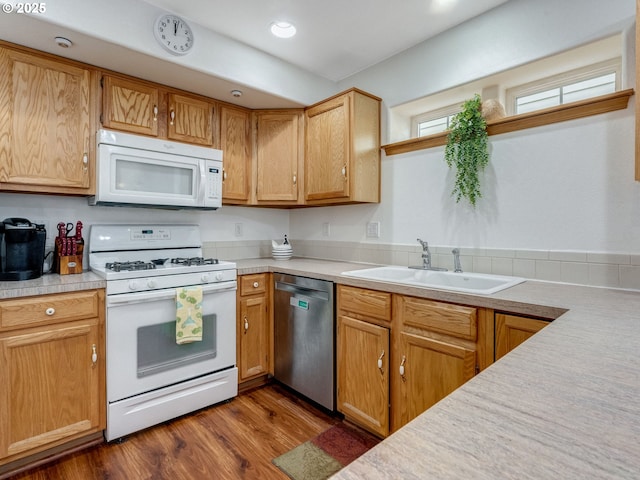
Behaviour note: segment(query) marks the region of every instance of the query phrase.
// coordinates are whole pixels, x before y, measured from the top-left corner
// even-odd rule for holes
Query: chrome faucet
[[[429,249],[428,242],[422,240],[418,238],[417,240],[420,244],[423,250],[422,255],[423,265],[423,269],[427,270],[431,269],[431,255]]]
[[[446,271],[446,268],[433,267],[431,264],[431,254],[428,246],[428,242],[422,240],[418,238],[417,240],[420,244],[423,250],[421,257],[422,257],[422,266],[409,266],[409,268],[416,269],[429,270],[442,271]]]
[[[457,273],[462,273],[463,271],[461,266],[460,257],[460,252],[458,248],[453,248],[452,253],[454,257],[454,272]]]

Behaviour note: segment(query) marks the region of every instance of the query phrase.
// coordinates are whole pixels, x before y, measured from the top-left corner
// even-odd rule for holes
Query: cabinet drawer
[[[404,326],[410,326],[447,334],[457,337],[470,340],[476,340],[477,334],[477,308],[433,301],[412,297],[398,296],[398,310]]]
[[[361,314],[367,317],[371,317],[387,321],[391,321],[391,294],[377,291],[340,285],[338,288],[338,309],[354,313]]]
[[[268,274],[263,273],[261,274],[256,274],[244,275],[240,277],[240,294],[241,296],[257,294],[266,292]]]
[[[98,317],[100,303],[97,289],[88,291],[28,297],[0,301],[0,329],[9,329],[21,327],[55,323],[89,318]]]

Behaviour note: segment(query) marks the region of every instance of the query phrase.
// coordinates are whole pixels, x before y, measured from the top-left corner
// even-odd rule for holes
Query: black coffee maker
[[[0,223],[0,280],[10,281],[34,279],[42,276],[45,251],[46,230],[44,225],[37,225],[24,218],[7,218]]]

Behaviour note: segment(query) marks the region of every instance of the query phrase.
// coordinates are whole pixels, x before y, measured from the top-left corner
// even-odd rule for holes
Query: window
[[[509,89],[506,93],[508,115],[520,114],[586,99],[619,91],[620,80],[621,62],[620,58],[611,60],[574,70]]]
[[[426,112],[412,118],[412,129],[418,137],[422,137],[442,132],[448,130],[453,118],[461,109],[462,99],[459,104],[453,105],[429,112]]]

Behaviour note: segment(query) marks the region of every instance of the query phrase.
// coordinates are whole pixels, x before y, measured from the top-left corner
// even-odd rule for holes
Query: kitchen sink
[[[355,278],[360,278],[369,280],[389,282],[422,287],[447,290],[467,293],[489,295],[511,287],[525,281],[525,278],[476,273],[459,273],[444,271],[422,270],[399,266],[385,266],[380,267],[342,272],[342,275]]]

